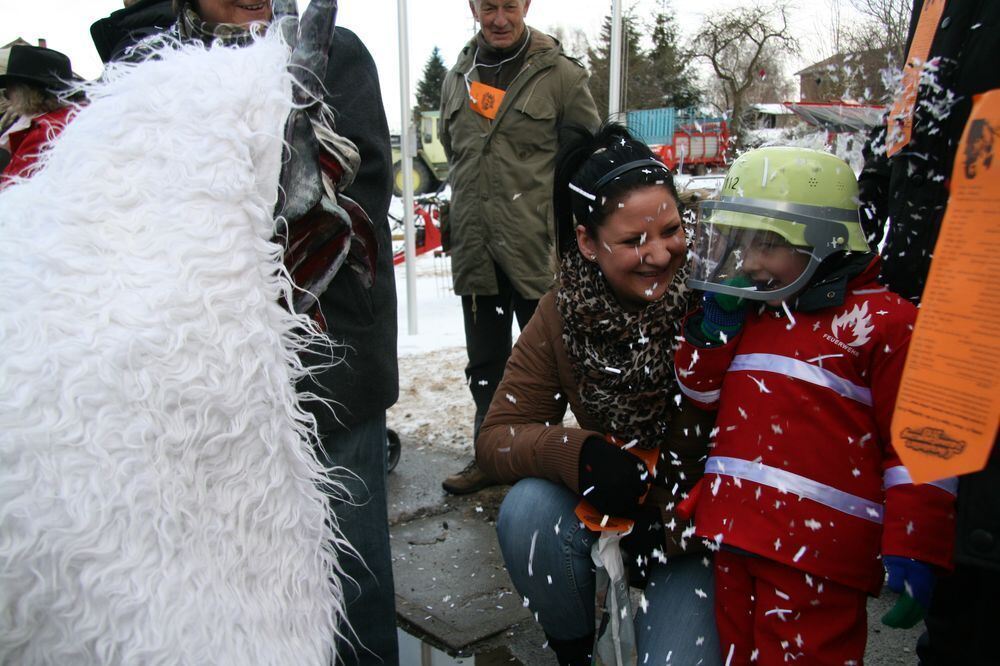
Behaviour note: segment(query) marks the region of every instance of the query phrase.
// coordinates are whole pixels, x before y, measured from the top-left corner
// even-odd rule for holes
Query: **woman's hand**
[[[585,440],[581,449],[579,461],[579,488],[584,497],[591,505],[604,514],[616,517],[630,517],[638,508],[640,499],[645,495],[649,486],[649,476],[644,464],[639,458],[600,437],[592,437]]]

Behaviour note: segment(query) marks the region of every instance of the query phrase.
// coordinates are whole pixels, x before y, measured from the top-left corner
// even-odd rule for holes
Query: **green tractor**
[[[440,111],[422,111],[420,119],[420,126],[417,135],[417,148],[412,160],[412,170],[413,192],[417,195],[435,191],[447,180],[448,164],[444,149],[440,140],[439,131]],[[403,176],[401,165],[400,135],[392,135],[393,182],[393,192],[395,196],[402,196]]]

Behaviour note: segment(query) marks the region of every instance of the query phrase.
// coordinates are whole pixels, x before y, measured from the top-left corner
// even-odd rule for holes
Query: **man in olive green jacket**
[[[453,190],[450,211],[451,258],[455,292],[462,297],[468,358],[466,376],[476,405],[475,438],[511,353],[511,319],[515,314],[522,329],[532,315],[539,298],[552,286],[554,278],[551,252],[554,241],[551,208],[553,174],[561,127],[574,125],[594,129],[600,122],[587,82],[587,72],[578,62],[562,53],[558,40],[526,26],[523,20],[532,0],[470,0],[470,9],[482,28],[466,46],[443,82],[440,135],[450,164],[449,181]],[[473,463],[443,483],[445,490],[457,494],[472,492],[493,484]]]

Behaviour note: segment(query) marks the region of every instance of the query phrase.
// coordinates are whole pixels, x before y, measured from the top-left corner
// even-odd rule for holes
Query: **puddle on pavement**
[[[397,629],[399,648],[400,666],[523,666],[521,662],[512,656],[510,652],[503,647],[472,656],[459,658],[450,656],[443,651],[400,629]]]

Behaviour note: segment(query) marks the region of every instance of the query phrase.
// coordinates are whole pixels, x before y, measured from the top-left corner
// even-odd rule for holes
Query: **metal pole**
[[[623,41],[622,10],[622,0],[612,0],[612,12],[611,35],[609,66],[609,101],[608,114],[609,120],[617,122],[621,119],[622,110],[621,106],[622,100]]]
[[[401,126],[400,141],[404,226],[407,312],[408,334],[417,335],[417,325],[415,251],[415,235],[413,210],[412,155],[409,99],[410,101],[407,0],[397,0],[401,117]]]

